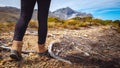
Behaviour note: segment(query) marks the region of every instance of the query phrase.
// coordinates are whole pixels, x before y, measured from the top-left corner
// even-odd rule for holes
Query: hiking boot
[[[48,51],[48,50],[45,46],[44,44],[38,44],[38,51],[37,52],[39,56],[44,56],[50,58],[52,58]]]
[[[11,58],[16,60],[17,61],[23,60],[22,59],[22,54],[21,56],[22,46],[23,45],[22,41],[13,41],[12,48],[11,47],[11,52],[10,56]]]

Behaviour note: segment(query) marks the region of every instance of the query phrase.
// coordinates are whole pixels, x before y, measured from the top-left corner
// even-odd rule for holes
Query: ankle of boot
[[[15,50],[19,52],[20,54],[22,50],[22,45],[23,45],[22,41],[13,41],[12,47],[11,50]]]
[[[46,51],[47,51],[47,47],[46,49],[45,44],[38,44],[38,51],[36,52],[41,53],[42,53]]]

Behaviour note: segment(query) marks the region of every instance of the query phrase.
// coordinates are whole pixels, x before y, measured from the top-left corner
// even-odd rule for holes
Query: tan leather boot
[[[13,59],[17,60],[18,61],[22,59],[21,53],[22,49],[22,45],[23,45],[22,41],[16,41],[14,40],[12,45],[10,57]]]
[[[47,51],[47,47],[46,49],[45,44],[38,44],[38,48],[37,52],[39,53],[43,53],[43,52]]]
[[[48,50],[45,46],[45,44],[38,44],[38,51],[37,51],[40,57],[41,56],[46,56],[48,58],[52,58],[48,51]]]

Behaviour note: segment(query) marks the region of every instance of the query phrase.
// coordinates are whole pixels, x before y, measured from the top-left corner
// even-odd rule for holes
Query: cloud
[[[120,0],[51,0],[51,4],[50,11],[54,11],[60,8],[67,7],[69,7],[75,10],[84,12],[91,13],[95,16],[98,17],[105,18],[105,15],[107,15],[106,19],[107,18],[112,17],[116,17],[116,19],[120,18],[120,6],[119,8],[120,4]],[[0,6],[11,6],[20,8],[20,0],[0,0]],[[111,11],[112,13],[110,17],[110,15]],[[37,8],[37,7],[38,6],[34,7]],[[108,12],[108,16],[107,14]]]
[[[87,12],[92,11],[90,12],[97,10],[105,8],[119,7],[120,5],[120,0],[83,0],[85,1],[81,0],[51,0],[51,6],[50,10],[53,11],[60,8],[67,7],[71,7],[71,8],[76,10],[89,11]],[[18,7],[19,9],[20,5],[20,0],[0,0],[0,5],[3,4],[1,5],[11,6]]]
[[[96,12],[100,13],[100,14],[104,13],[113,12],[119,12],[120,14],[120,8],[110,8],[106,9],[98,10]]]
[[[57,9],[69,6],[70,7],[76,10],[81,10],[83,11],[92,10],[90,11],[94,10],[92,11],[105,8],[118,7],[120,6],[120,0],[83,0],[85,1],[81,0],[58,0],[60,1],[56,0],[52,0],[51,9],[53,11]]]

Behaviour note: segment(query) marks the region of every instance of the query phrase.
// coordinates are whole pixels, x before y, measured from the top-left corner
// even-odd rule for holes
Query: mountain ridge
[[[83,12],[79,12],[70,8],[71,7],[64,7],[66,8],[62,8],[55,10],[57,11],[53,11],[53,12],[55,16],[56,17],[64,20],[73,18],[77,16],[78,17],[83,17],[87,16],[94,17],[92,16],[94,15]]]
[[[53,12],[49,11],[49,17],[54,17],[60,19],[65,20],[73,18],[77,16],[78,17],[91,16],[92,18],[92,14],[90,14],[83,12],[79,12],[74,10],[69,7],[64,7],[66,8],[61,8],[54,11]],[[18,19],[20,15],[20,9],[16,8],[17,7],[3,6],[5,7],[0,7],[0,22],[7,22],[5,21],[10,22],[16,22]],[[36,8],[33,13],[32,20],[35,20],[36,22],[37,18],[37,12],[38,12]]]

